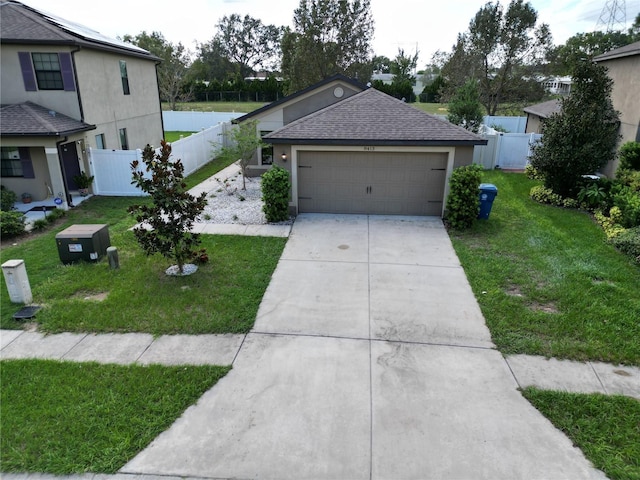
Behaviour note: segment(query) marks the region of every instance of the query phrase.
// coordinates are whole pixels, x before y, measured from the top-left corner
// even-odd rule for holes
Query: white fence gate
[[[131,162],[135,160],[142,161],[142,150],[106,150],[89,148],[89,156],[91,173],[94,177],[93,191],[96,195],[113,196],[140,196],[145,194],[131,184],[132,178]],[[231,128],[229,123],[223,123],[172,143],[172,158],[181,160],[184,166],[184,176],[189,175],[211,161],[221,147],[229,144],[228,136],[224,134]]]
[[[475,146],[474,153],[473,162],[481,165],[486,169],[493,169],[497,167],[504,169],[523,170],[527,164],[532,153],[532,146],[542,138],[542,134],[510,133],[500,133],[490,128],[485,128],[485,132],[482,136],[487,139],[488,143],[486,146]]]

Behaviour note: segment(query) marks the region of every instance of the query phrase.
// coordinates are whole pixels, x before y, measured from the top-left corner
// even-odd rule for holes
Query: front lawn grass
[[[228,372],[229,367],[210,366],[168,367],[156,365],[148,366],[127,366],[33,360],[0,361],[2,383],[0,407],[2,422],[0,470],[4,472],[41,472],[60,475],[86,472],[115,473],[157,436],[169,427],[181,413]]]
[[[259,304],[284,247],[285,238],[202,235],[202,247],[207,250],[210,260],[193,275],[182,277],[167,277],[164,272],[171,262],[158,255],[146,256],[129,230],[135,223],[135,219],[125,212],[128,205],[148,199],[116,197],[93,197],[69,212],[64,221],[48,232],[27,240],[18,240],[17,245],[2,248],[2,262],[11,259],[24,259],[35,303],[43,306],[36,318],[41,330],[48,332],[147,332],[155,334],[243,333],[253,325]],[[63,266],[58,255],[55,234],[70,225],[81,223],[108,223],[111,245],[118,248],[120,268],[112,271],[105,257],[96,263],[81,262]],[[21,306],[10,303],[4,279],[0,277],[1,305],[0,321],[2,328],[22,329],[24,325],[11,317]]]
[[[158,335],[162,334],[241,333],[249,331],[254,322],[258,307],[286,241],[280,238],[202,235],[202,247],[208,251],[210,262],[201,266],[195,274],[183,277],[168,276],[163,272],[170,265],[169,261],[158,255],[148,257],[142,251],[125,221],[110,227],[111,244],[118,248],[120,268],[112,271],[105,258],[96,263],[81,262],[65,266],[59,260],[53,231],[32,241],[6,250],[2,257],[25,259],[35,304],[44,305],[35,317],[41,330],[48,332],[146,332]],[[21,324],[10,317],[20,307],[9,303],[3,283],[2,310],[2,328],[21,328]],[[108,202],[110,199],[96,199],[94,203]],[[103,218],[94,218],[97,223],[103,223]]]
[[[613,480],[623,480],[640,479],[640,403],[636,399],[620,396],[607,396],[599,394],[581,394],[540,390],[530,387],[523,390],[523,395],[559,429],[563,431],[594,465]]]
[[[462,232],[450,231],[451,238],[492,334],[493,341],[501,352],[532,354],[579,360],[589,360],[640,365],[640,269],[629,259],[606,243],[605,235],[587,213],[538,204],[529,198],[530,188],[538,183],[521,174],[486,170],[481,181],[496,184],[498,192],[489,220],[476,222],[470,230]]]

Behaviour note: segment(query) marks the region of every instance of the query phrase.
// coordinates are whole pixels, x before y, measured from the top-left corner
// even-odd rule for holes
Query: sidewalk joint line
[[[516,383],[518,387],[518,389],[522,390],[522,385],[521,385],[510,364],[506,355],[502,355],[503,358]]]
[[[90,333],[85,333],[77,342],[62,355],[59,359],[60,360],[65,360],[65,357],[72,351],[85,339],[86,339],[89,334]],[[46,337],[47,336],[43,337],[46,338]],[[61,334],[56,334],[59,335]]]
[[[242,341],[239,346],[232,360],[231,365],[233,366],[246,340],[249,333],[252,333],[250,332],[244,334]]]
[[[603,390],[605,394],[609,395],[609,393],[607,389],[601,379],[594,367],[591,361],[587,361],[586,363],[587,363],[595,375]]]

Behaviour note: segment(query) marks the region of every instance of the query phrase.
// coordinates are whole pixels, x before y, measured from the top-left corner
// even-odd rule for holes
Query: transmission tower
[[[595,28],[597,30],[601,30],[603,29],[607,32],[618,30],[621,31],[626,29],[626,11],[625,0],[606,0],[606,4],[603,8]]]

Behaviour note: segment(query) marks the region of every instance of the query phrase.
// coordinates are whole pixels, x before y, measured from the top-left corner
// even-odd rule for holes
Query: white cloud
[[[144,30],[148,32],[159,31],[171,42],[181,42],[190,49],[194,49],[196,42],[206,42],[215,35],[217,22],[225,15],[237,13],[243,16],[247,14],[268,24],[292,26],[293,11],[299,6],[299,0],[278,0],[276,4],[263,0],[189,0],[181,3],[167,0],[111,0],[98,8],[95,3],[84,0],[24,0],[28,5],[52,12],[59,16],[79,23],[112,37],[128,34],[134,35]],[[406,0],[370,0],[375,24],[373,47],[375,53],[393,58],[401,47],[407,52],[420,51],[419,66],[424,66],[436,50],[450,51],[459,33],[465,31],[476,12],[485,4],[486,0],[450,0],[446,1]],[[556,44],[562,43],[575,33],[593,31],[605,0],[530,0],[541,21],[549,24]],[[640,0],[626,0],[627,19],[629,26],[640,9]],[[501,0],[502,5],[508,5],[507,1]]]

